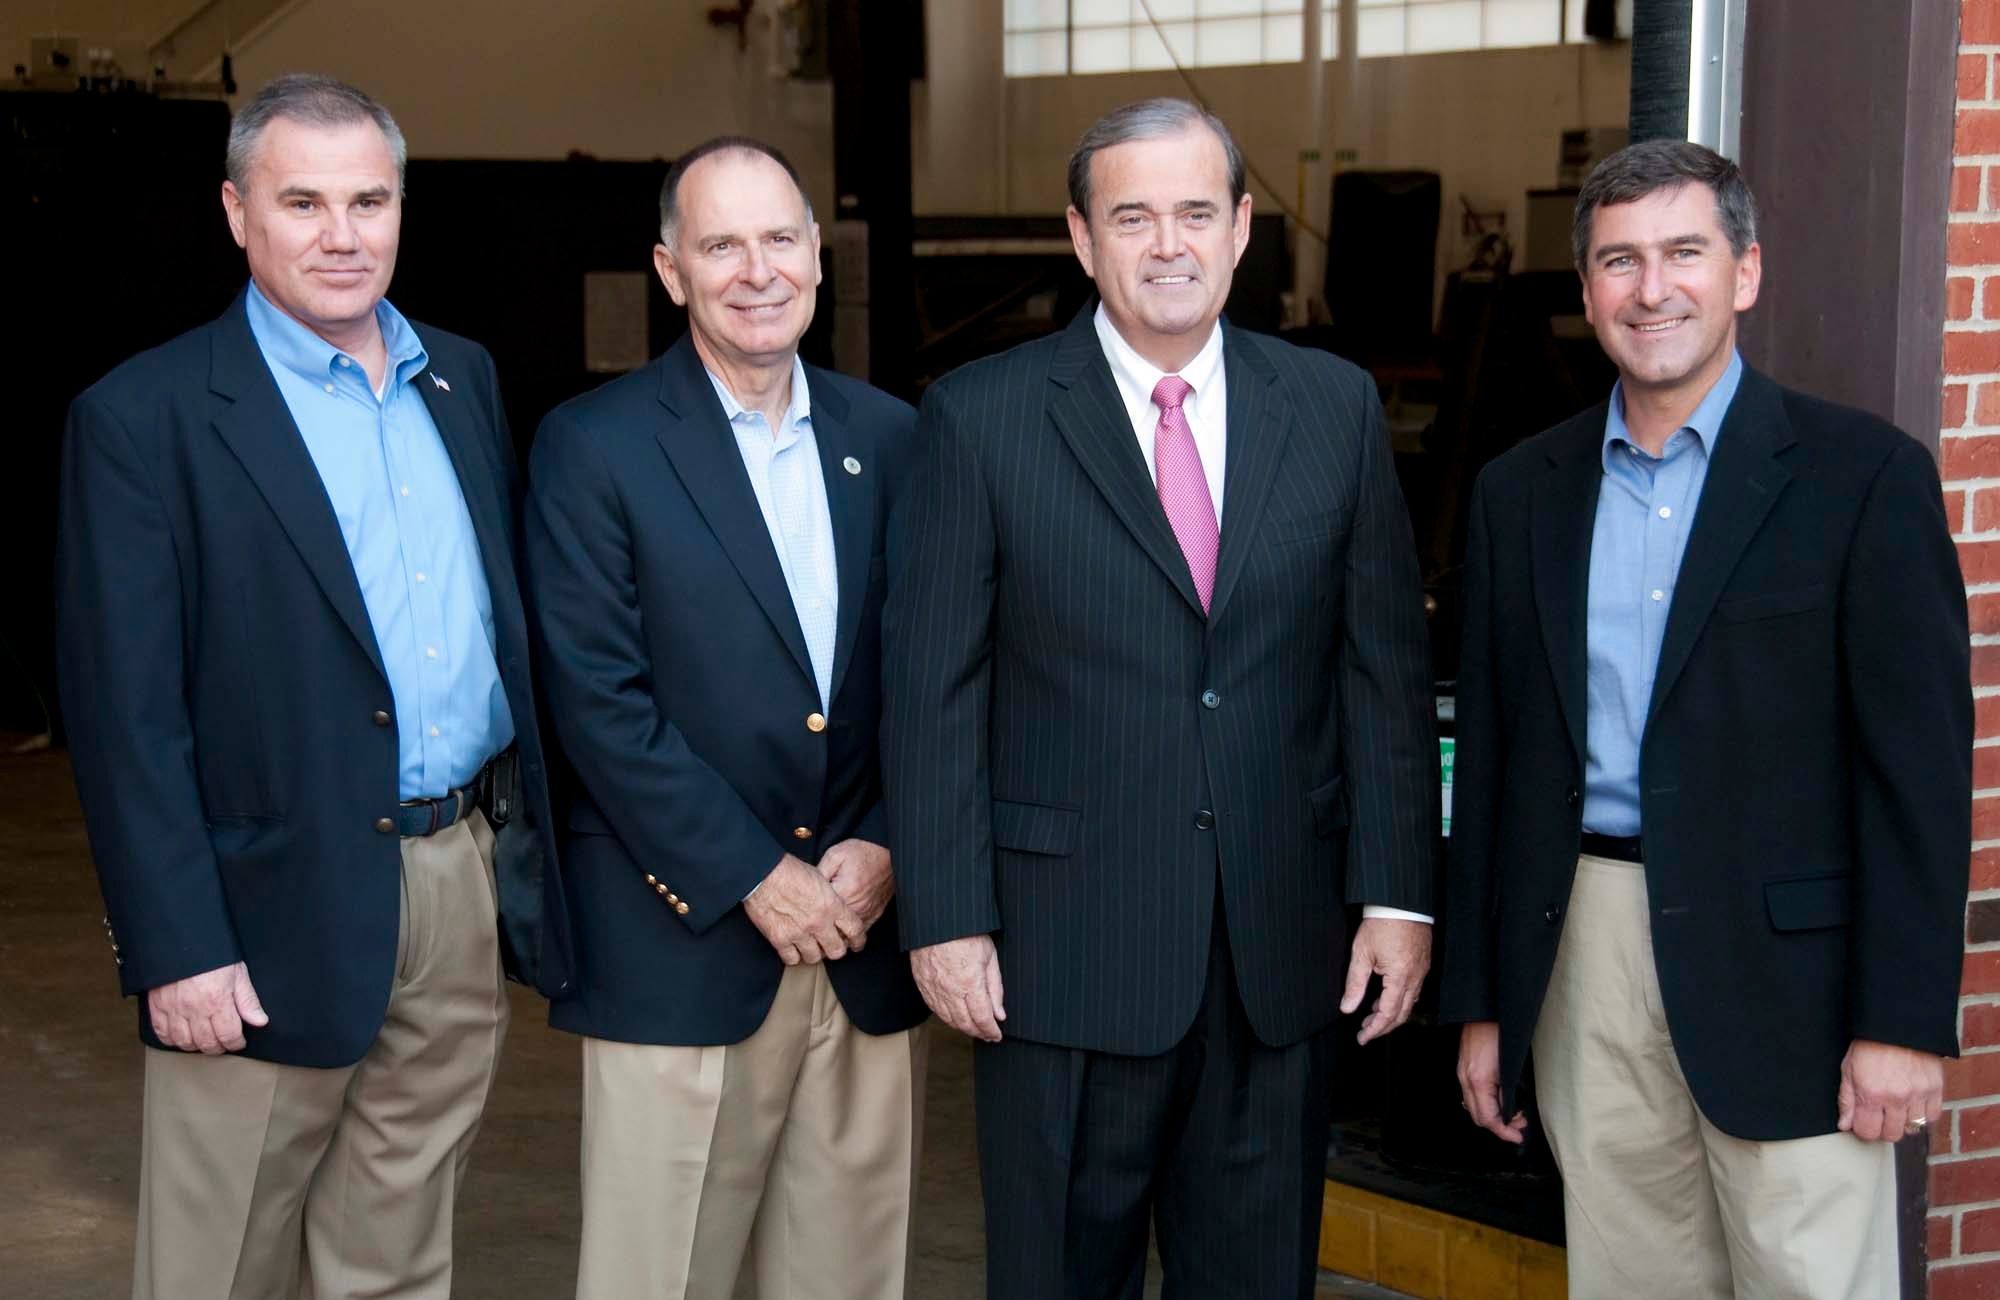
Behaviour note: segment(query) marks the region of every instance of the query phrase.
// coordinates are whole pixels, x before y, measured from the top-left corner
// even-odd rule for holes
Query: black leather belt
[[[1580,852],[1585,855],[1637,864],[1643,862],[1642,840],[1639,836],[1625,837],[1610,836],[1584,831],[1581,835]]]
[[[486,763],[466,786],[448,791],[443,797],[403,800],[397,810],[397,828],[401,837],[424,837],[437,833],[466,818],[474,808],[485,808],[496,829],[506,821],[506,810],[493,808],[495,799],[509,797],[498,790],[497,771],[511,763],[514,751],[510,749]]]

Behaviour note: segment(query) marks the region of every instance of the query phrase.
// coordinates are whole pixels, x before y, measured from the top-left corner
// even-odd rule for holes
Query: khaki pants
[[[479,813],[431,837],[402,840],[403,894],[395,976],[383,1029],[361,1062],[340,1070],[277,1065],[240,1056],[147,1050],[135,1300],[268,1300],[279,1297],[343,1300],[347,1297],[439,1298],[451,1293],[451,1212],[493,1076],[508,1014],[499,961],[490,828]]]
[[[823,964],[788,967],[766,1021],[747,1040],[729,1046],[657,1046],[586,1038],[583,1043],[582,1232],[578,1300],[731,1300],[747,1254],[760,1300],[896,1300],[904,1295],[908,1268],[911,1206],[920,1148],[926,1052],[924,1027],[878,1037],[855,1030],[841,1008]]]
[[[1721,1133],[1700,1114],[1688,1090],[1667,1030],[1653,957],[1643,867],[1587,856],[1580,859],[1553,975],[1533,1040],[1537,1102],[1564,1181],[1571,1300],[1715,1300],[1885,1300],[1898,1294],[1893,1146],[1837,1133],[1790,1141],[1750,1142]]]

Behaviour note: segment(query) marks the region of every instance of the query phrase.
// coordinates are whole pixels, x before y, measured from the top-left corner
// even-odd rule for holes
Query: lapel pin
[[[862,467],[859,461],[851,456],[847,456],[842,463],[844,469],[851,475],[860,475]]]
[[[434,371],[430,375],[436,388],[447,393],[451,392],[449,383]]]

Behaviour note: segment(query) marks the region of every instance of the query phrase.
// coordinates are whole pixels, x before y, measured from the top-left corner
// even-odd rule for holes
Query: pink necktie
[[[1217,561],[1219,529],[1202,461],[1183,411],[1183,404],[1194,389],[1178,375],[1166,375],[1156,385],[1151,399],[1161,412],[1155,435],[1155,471],[1158,496],[1185,558],[1204,612],[1209,610]]]

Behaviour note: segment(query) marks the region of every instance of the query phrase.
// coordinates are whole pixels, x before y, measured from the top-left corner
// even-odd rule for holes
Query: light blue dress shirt
[[[514,724],[496,666],[491,598],[476,536],[453,463],[424,401],[415,388],[429,360],[413,328],[386,300],[375,309],[389,359],[382,397],[372,391],[363,366],[273,306],[252,283],[245,300],[250,327],[316,466],[343,535],[389,681],[398,729],[400,799],[439,797],[474,778],[485,761],[514,740]]]
[[[707,374],[729,422],[789,590],[813,668],[823,711],[830,712],[831,673],[836,639],[839,594],[836,555],[827,490],[811,418],[809,389],[802,363],[793,356],[790,400],[775,437],[762,412],[746,409],[712,371]]]
[[[1583,827],[1591,832],[1622,837],[1640,834],[1640,752],[1662,641],[1686,544],[1721,425],[1739,385],[1744,365],[1735,353],[1722,376],[1656,458],[1631,441],[1623,414],[1622,383],[1612,391],[1601,454],[1603,471],[1591,545],[1588,594],[1588,712]]]

